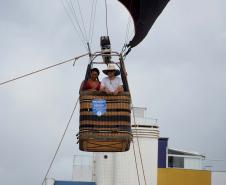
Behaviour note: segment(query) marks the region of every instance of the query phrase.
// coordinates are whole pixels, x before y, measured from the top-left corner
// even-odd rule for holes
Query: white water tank
[[[145,185],[145,180],[147,185],[157,185],[157,174],[158,166],[157,168],[158,152],[158,143],[159,131],[157,125],[140,125],[132,126],[133,137],[133,141],[131,144],[130,150],[126,152],[110,153],[95,153],[95,170],[96,184],[99,185]]]
[[[91,153],[79,152],[82,154],[78,155],[75,155],[74,158],[73,163],[73,167],[72,180],[76,181],[80,181],[93,182],[94,179],[93,178],[94,173],[93,164],[93,154]]]
[[[115,158],[114,153],[102,152],[97,152],[99,153],[95,153],[94,170],[95,171],[94,176],[96,178],[94,178],[97,185],[114,185],[113,183],[114,175],[113,171],[115,162]]]
[[[159,133],[158,126],[144,125],[137,125],[132,127],[133,135],[133,143],[131,143],[131,147],[129,151],[125,153],[119,153],[115,155],[115,164],[114,185],[139,185],[137,184],[146,185],[157,185],[157,172],[158,168],[157,164],[158,156],[158,141]]]

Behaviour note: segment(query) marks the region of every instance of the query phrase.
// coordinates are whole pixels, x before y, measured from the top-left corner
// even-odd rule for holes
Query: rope
[[[139,153],[141,164],[143,174],[144,180],[145,185],[147,185],[146,180],[146,176],[145,175],[143,162],[141,153],[139,140],[138,137],[137,126],[135,118],[134,110],[132,108],[133,114],[133,118],[135,127],[136,135],[137,133],[136,141],[137,139]],[[132,100],[131,101],[132,103]]]
[[[140,181],[138,168],[136,156],[135,150],[135,146],[133,142],[132,141],[133,145],[133,150],[134,156],[136,167],[137,176],[139,185],[140,185]]]
[[[130,38],[129,34],[131,23],[131,18],[129,13],[128,17],[127,26],[126,26],[125,41],[125,46],[129,40],[129,36]],[[130,4],[129,11],[130,13],[132,9],[132,4],[133,0],[130,0]]]
[[[92,5],[90,17],[89,29],[88,36],[89,42],[91,38],[90,39],[91,34],[91,30],[93,15],[94,5],[95,1],[93,0],[92,3]]]
[[[48,175],[54,161],[59,150],[64,138],[70,123],[74,114],[76,108],[79,101],[79,99],[78,97],[74,107],[69,119],[68,123],[67,124],[63,134],[56,150],[52,160],[51,161],[51,162],[48,169],[42,182],[42,185],[44,185],[46,179]]]
[[[94,28],[95,23],[94,25],[94,23],[96,15],[97,0],[94,1],[94,0],[92,2],[92,7],[90,20],[89,31],[89,40],[90,44],[92,43]]]
[[[95,22],[94,24],[96,17],[96,12],[97,4],[97,0],[96,1],[94,12],[94,16],[92,30],[90,43],[92,44],[93,36],[94,32]]]
[[[72,17],[71,16],[69,12],[64,4],[63,0],[61,0],[61,3],[64,8],[65,11],[68,17],[72,24],[74,29],[75,29],[75,31],[83,45],[83,46],[85,49],[86,50],[87,50],[86,46],[85,42],[86,44],[86,42],[83,35],[80,33],[74,22]]]
[[[109,36],[108,31],[108,12],[107,5],[107,1],[105,0],[105,4],[106,16],[106,26],[107,36]]]
[[[84,37],[81,31],[81,34],[78,30],[78,29],[75,24],[72,17],[71,16],[64,3],[63,0],[61,0],[61,3],[64,8],[65,11],[73,26],[75,30],[75,31],[77,34],[80,40],[83,44],[83,45],[85,48],[86,49],[87,49],[85,44],[86,42]],[[67,3],[68,5],[69,7],[69,3]]]
[[[83,31],[79,23],[79,22],[75,9],[73,4],[71,0],[68,2],[66,3],[68,3],[68,7],[71,8],[72,15],[74,15],[75,21],[77,24],[82,35],[84,40],[85,40],[85,44],[87,41],[87,39],[83,32]]]
[[[79,1],[80,0],[76,0],[78,5],[80,17],[81,17],[82,24],[85,34],[86,40],[88,43],[88,39],[86,31],[83,17],[80,6]]]
[[[129,38],[128,37],[130,25],[130,17],[128,17],[126,29],[125,38],[125,44],[128,42]]]
[[[134,109],[132,109],[133,113],[133,117],[134,123],[136,127],[135,128],[137,136],[136,139],[138,144],[139,154],[141,162],[142,170],[144,179],[145,185],[147,185],[146,180],[145,174],[144,170],[142,157],[140,147],[137,131],[137,126],[135,118]],[[133,151],[135,160],[136,168],[136,169],[138,180],[139,185],[140,185],[140,181],[138,168],[136,156],[135,147],[134,142],[132,142],[133,144]],[[131,99],[131,103],[133,106],[132,97]],[[124,66],[123,66],[124,68],[126,67]]]
[[[50,66],[37,70],[30,73],[25,74],[21,76],[16,77],[14,78],[0,83],[0,86],[11,82],[14,81],[15,81],[22,78],[33,75],[34,74],[38,73],[51,68],[64,64],[70,62],[74,61],[74,62],[80,58],[88,55],[88,53],[81,55],[77,57],[64,61]]]

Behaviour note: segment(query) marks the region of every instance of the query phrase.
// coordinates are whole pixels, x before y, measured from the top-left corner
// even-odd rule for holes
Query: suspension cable
[[[105,14],[106,18],[106,28],[107,36],[109,36],[108,31],[108,11],[107,4],[107,0],[105,0],[105,4],[106,16]]]
[[[74,28],[76,33],[77,33],[78,36],[80,40],[83,44],[83,45],[87,51],[87,48],[85,44],[86,42],[82,32],[80,33],[78,29],[75,24],[71,14],[70,14],[65,5],[63,1],[64,0],[61,0],[61,3],[66,13]],[[67,4],[69,4],[68,2]]]
[[[136,139],[138,144],[139,154],[141,162],[142,170],[144,179],[145,185],[147,185],[146,183],[146,179],[144,171],[142,156],[141,154],[139,141],[138,137],[137,126],[135,118],[134,109],[132,109],[134,123],[135,127],[136,135],[137,135]],[[133,141],[132,140],[133,146],[133,150],[135,162],[137,175],[139,185],[140,185],[140,180],[138,167],[136,155],[135,149],[135,145]],[[124,61],[123,63],[123,67],[125,70]],[[132,97],[131,99],[131,103],[133,106]],[[123,58],[122,59],[123,61]]]
[[[92,3],[92,7],[90,20],[89,31],[89,35],[88,38],[91,45],[92,42],[94,29],[95,23],[94,25],[96,14],[97,0],[93,0]]]
[[[140,181],[138,167],[136,155],[134,142],[132,140],[133,146],[133,151],[134,157],[136,168],[137,176],[139,185],[140,185]]]
[[[59,143],[54,155],[52,160],[51,161],[51,162],[48,169],[42,182],[42,185],[44,185],[45,182],[51,168],[56,157],[62,143],[68,128],[72,119],[78,103],[79,102],[79,98],[78,97],[74,107],[69,119],[69,120],[64,131]]]
[[[86,56],[90,54],[88,53],[81,55],[77,57],[64,61],[50,66],[37,70],[30,73],[25,74],[11,79],[0,83],[0,86],[11,82],[14,81],[15,81],[22,78],[33,75],[34,74],[41,72],[54,67],[67,63],[72,62],[72,61],[75,62],[80,58]]]
[[[74,19],[77,24],[82,35],[86,43],[87,41],[87,39],[84,32],[83,31],[80,25],[79,20],[76,13],[74,6],[71,0],[68,2],[67,3],[69,8],[71,9],[72,15],[74,15]]]
[[[88,41],[90,41],[91,32],[91,28],[93,16],[94,6],[95,0],[93,0],[92,3],[92,5],[90,17],[89,28],[88,37]]]
[[[127,24],[126,28],[125,39],[125,44],[128,42],[129,38],[129,33],[131,22],[130,23],[131,18],[128,16]]]
[[[132,109],[133,113],[133,117],[135,128],[136,133],[137,137],[136,138],[138,146],[138,148],[140,159],[142,170],[144,181],[145,185],[147,185],[146,180],[146,178],[144,168],[142,156],[140,146],[138,135],[137,126],[135,118],[134,109]],[[132,100],[131,101],[132,103]],[[133,106],[133,103],[132,104]]]
[[[80,17],[81,17],[82,24],[85,34],[86,40],[88,43],[88,39],[85,26],[83,17],[80,6],[79,0],[76,0],[78,5]]]
[[[129,40],[129,34],[130,30],[129,32],[131,24],[131,19],[130,15],[128,15],[127,26],[126,26],[125,41],[125,45]],[[133,0],[130,0],[129,11],[130,13],[132,10],[132,4]]]
[[[94,15],[92,28],[91,37],[90,43],[92,44],[93,37],[95,24],[96,16],[97,2],[97,0],[96,1],[94,12]]]

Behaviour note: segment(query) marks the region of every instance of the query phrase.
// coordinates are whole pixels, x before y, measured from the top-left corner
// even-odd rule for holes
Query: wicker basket
[[[130,146],[130,142],[132,138],[131,129],[130,117],[131,107],[131,101],[130,94],[126,92],[116,95],[108,95],[104,93],[99,92],[95,92],[85,91],[80,94],[80,124],[78,138],[79,146],[80,150],[84,151],[97,152],[119,152],[128,151]],[[104,101],[106,102],[106,111],[101,115],[95,112],[93,102],[97,100]]]

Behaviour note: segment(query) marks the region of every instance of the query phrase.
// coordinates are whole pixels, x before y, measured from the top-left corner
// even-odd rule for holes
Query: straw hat
[[[115,76],[116,76],[120,75],[120,71],[117,69],[116,69],[114,64],[108,64],[108,65],[107,69],[103,70],[103,73],[107,75],[108,72],[111,71],[115,71]]]

